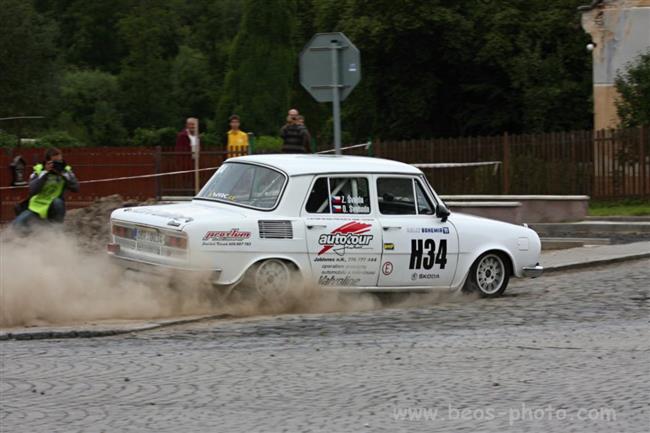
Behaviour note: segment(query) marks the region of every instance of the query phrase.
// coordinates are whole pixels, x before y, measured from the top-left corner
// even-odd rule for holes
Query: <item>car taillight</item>
[[[118,237],[132,239],[134,238],[134,234],[133,229],[132,229],[128,227],[117,225],[113,225],[112,228],[112,234]]]
[[[107,251],[110,253],[114,254],[118,254],[120,251],[120,245],[116,243],[110,243],[108,244],[107,245]]]
[[[182,249],[186,249],[187,247],[187,238],[183,236],[166,235],[165,240],[165,245],[171,247]]]

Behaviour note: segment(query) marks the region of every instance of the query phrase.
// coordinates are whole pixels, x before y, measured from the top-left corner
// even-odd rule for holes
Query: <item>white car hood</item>
[[[212,221],[223,219],[235,218],[240,219],[245,217],[244,213],[233,206],[226,206],[213,203],[204,203],[193,201],[194,202],[146,206],[140,206],[117,209],[111,215],[111,220],[118,220],[138,224],[161,227],[166,229],[181,230],[189,223],[208,219]]]
[[[463,213],[457,212],[452,212],[450,216],[449,215],[449,220],[454,223],[471,224],[479,224],[483,225],[488,224],[494,224],[502,226],[519,227],[524,228],[524,226],[515,224],[509,222],[492,219]]]
[[[537,237],[537,233],[533,230],[523,225],[515,224],[508,222],[457,212],[452,212],[449,217],[449,221],[456,226],[460,233],[464,229],[459,229],[459,227],[481,227],[485,232],[493,231],[494,236],[500,236],[503,234],[508,234],[512,236],[533,236]]]

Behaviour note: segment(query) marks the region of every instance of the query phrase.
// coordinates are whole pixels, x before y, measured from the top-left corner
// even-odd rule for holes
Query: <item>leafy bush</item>
[[[81,147],[86,145],[66,132],[62,131],[54,131],[46,134],[38,138],[35,143],[33,147],[54,147],[58,148]]]
[[[219,146],[217,145],[222,144],[222,140],[220,136],[218,134],[211,132],[206,132],[204,133],[200,133],[200,142],[202,147]]]
[[[17,142],[17,137],[0,130],[0,148],[8,148],[15,147]]]
[[[135,130],[132,140],[132,144],[136,146],[152,147],[155,146],[174,146],[176,138],[176,129],[169,127],[156,129],[139,128]]]
[[[650,50],[641,55],[633,62],[627,65],[627,70],[618,74],[615,82],[616,88],[620,95],[620,99],[616,103],[619,116],[623,125],[627,127],[632,127],[650,124]]]
[[[283,142],[281,138],[277,137],[263,135],[255,138],[254,147],[254,153],[263,153],[280,152],[282,147]]]
[[[117,107],[119,91],[118,82],[116,76],[101,71],[91,70],[75,70],[64,73],[60,90],[62,102],[59,123],[60,127],[64,127],[70,133],[88,143],[99,146],[111,146],[124,145],[127,133],[123,126],[122,115]]]

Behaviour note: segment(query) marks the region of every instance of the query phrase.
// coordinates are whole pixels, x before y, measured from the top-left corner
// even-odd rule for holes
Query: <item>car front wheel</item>
[[[468,292],[477,292],[483,297],[499,297],[504,293],[509,281],[509,271],[508,262],[499,254],[495,252],[488,252],[479,257],[472,266],[466,282],[463,291]]]

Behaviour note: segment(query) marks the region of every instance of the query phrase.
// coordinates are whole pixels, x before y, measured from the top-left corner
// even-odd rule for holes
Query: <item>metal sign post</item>
[[[360,52],[342,32],[316,34],[307,44],[300,55],[300,81],[304,88],[319,102],[332,102],[332,107],[334,131],[334,148],[337,154],[341,154],[341,130],[340,107],[341,101],[345,100],[360,80],[361,76],[360,67]]]
[[[338,59],[339,55],[339,45],[337,40],[332,40],[330,48],[331,52],[332,76],[332,84],[331,82],[332,92],[333,122],[334,128],[334,143],[335,153],[340,156],[341,153],[341,133],[340,110],[340,90],[339,75],[338,71],[339,65]]]
[[[197,195],[200,189],[200,176],[199,172],[200,164],[199,158],[200,152],[200,146],[199,121],[197,118],[196,123],[196,132],[195,130],[196,138],[196,144],[195,149],[192,149],[194,156],[194,183],[195,195]]]

